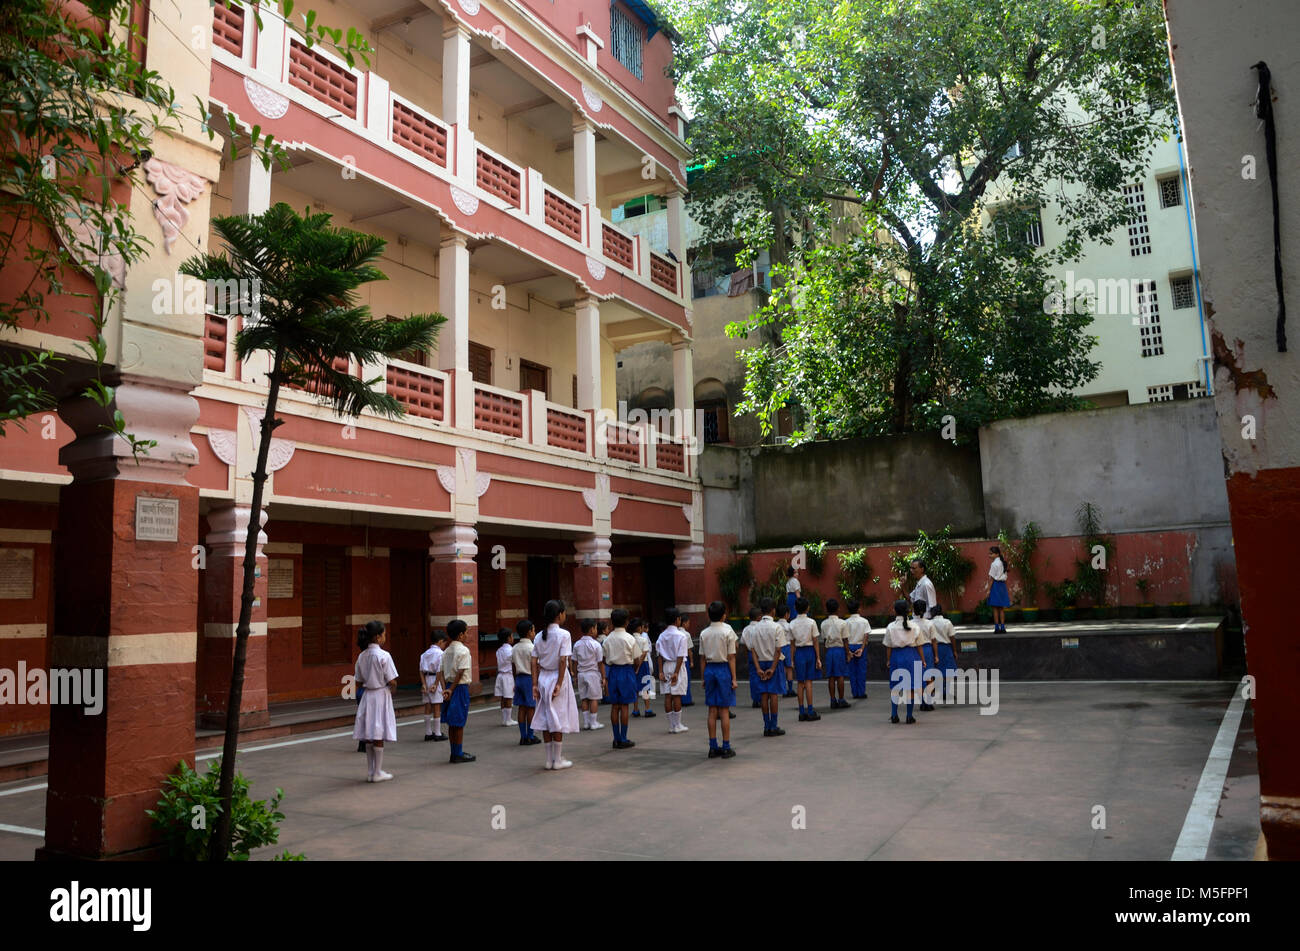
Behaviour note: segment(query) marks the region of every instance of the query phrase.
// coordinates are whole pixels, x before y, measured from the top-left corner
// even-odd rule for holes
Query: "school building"
[[[339,0],[317,10],[329,27],[360,30],[376,53],[353,67],[320,44],[310,45],[275,12],[198,0],[145,3],[146,63],[174,86],[177,103],[207,100],[223,133],[213,140],[193,121],[156,137],[137,186],[118,178],[113,191],[153,246],[149,256],[118,275],[122,293],[106,323],[107,379],[131,435],[157,443],[142,458],[103,428],[103,411],[81,395],[94,368],[78,351],[91,329],[78,300],[59,298],[50,321],[21,329],[6,346],[51,349],[64,356],[53,383],[63,401],[0,440],[0,667],[106,667],[108,705],[98,718],[65,707],[0,706],[0,735],[49,730],[48,854],[104,857],[128,853],[151,842],[147,817],[164,777],[193,752],[196,724],[224,724],[248,528],[261,525],[257,594],[240,718],[250,728],[267,722],[269,703],[338,694],[354,663],[356,627],[373,618],[385,622],[401,680],[412,683],[431,632],[456,616],[467,620],[478,675],[492,673],[495,634],[558,596],[570,604],[570,623],[620,607],[656,614],[673,602],[702,615],[704,563],[700,488],[687,411],[672,431],[613,420],[617,352],[638,341],[670,345],[680,393],[692,388],[692,314],[684,239],[685,129],[669,78],[670,27],[642,0],[593,9],[574,0]],[[435,351],[348,369],[404,403],[405,417],[340,419],[305,391],[281,391],[264,511],[251,512],[252,475],[267,389],[265,359],[235,360],[237,320],[184,310],[191,283],[176,272],[187,257],[216,246],[211,217],[259,212],[280,201],[388,240],[380,267],[389,279],[360,289],[376,320],[438,310],[446,317]],[[660,241],[625,232],[611,220],[611,209],[650,193],[663,202],[671,222]],[[265,168],[242,139],[254,125],[285,146],[289,163]],[[71,274],[69,288],[93,292],[84,276]],[[231,160],[231,118],[242,140]]]

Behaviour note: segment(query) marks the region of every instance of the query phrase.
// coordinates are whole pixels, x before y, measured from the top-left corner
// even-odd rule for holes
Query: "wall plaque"
[[[34,597],[34,548],[6,548],[0,548],[0,599],[26,600]]]
[[[268,578],[267,593],[268,599],[283,598],[292,598],[294,594],[294,559],[270,559],[268,563]]]
[[[178,541],[179,511],[179,499],[136,496],[136,512],[135,535],[137,541],[151,541],[174,542]]]

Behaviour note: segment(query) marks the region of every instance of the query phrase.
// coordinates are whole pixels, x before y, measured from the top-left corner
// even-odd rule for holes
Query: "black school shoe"
[[[730,719],[734,719],[738,717],[735,711],[729,709],[728,714]]]
[[[736,751],[732,748],[728,747],[721,750],[721,758],[734,758],[736,755]]]
[[[652,710],[648,710],[642,715],[646,718],[653,718],[658,715]]]
[[[436,742],[444,742],[448,741],[449,737],[445,734],[433,734],[432,739]]]
[[[635,747],[635,741],[628,740],[617,742],[615,748],[618,749],[627,749]]]
[[[906,720],[906,724],[913,724],[917,722],[914,716],[908,716]]]
[[[719,758],[723,756],[723,749],[716,747],[710,747],[707,758]]]
[[[806,719],[809,721],[817,721],[821,719],[820,715],[813,710],[806,715]]]
[[[469,763],[477,761],[475,755],[467,753],[463,753],[459,756],[451,756],[449,760],[450,763]]]
[[[897,715],[893,715],[890,719],[891,724],[896,724],[900,723],[900,719]]]
[[[924,704],[919,705],[919,709],[922,711],[932,711],[936,708],[932,705],[923,703]]]
[[[762,732],[764,737],[772,737],[785,735],[786,731],[784,729],[777,727],[779,728],[766,729]]]
[[[544,742],[542,738],[537,737],[534,735],[530,735],[527,739],[527,745],[536,745],[540,744]]]

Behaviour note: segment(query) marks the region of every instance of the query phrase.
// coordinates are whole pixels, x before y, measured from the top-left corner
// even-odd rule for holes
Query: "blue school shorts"
[[[818,679],[818,674],[816,664],[817,657],[815,648],[811,646],[800,646],[795,649],[795,680],[800,681],[809,681]]]
[[[845,647],[831,647],[827,649],[824,663],[825,667],[825,677],[847,677],[849,673]]]
[[[938,667],[942,670],[946,671],[951,670],[955,671],[959,668],[955,659],[955,655],[951,644],[941,642],[938,646]]]
[[[459,683],[451,693],[449,700],[445,701],[443,709],[443,721],[448,725],[454,727],[464,727],[467,722],[469,703],[469,694],[468,685]]]
[[[635,703],[638,692],[638,684],[636,672],[633,665],[608,665],[607,670],[607,690],[610,703],[617,705],[629,705]]]
[[[785,682],[781,666],[777,663],[777,671],[772,677],[766,680],[759,680],[761,693],[782,695],[785,691]],[[758,666],[761,671],[766,672],[773,667],[775,661],[759,661]]]
[[[703,679],[707,706],[712,707],[730,707],[735,705],[736,701],[735,691],[732,685],[732,678],[729,664],[724,662],[711,662],[706,664]]]
[[[929,641],[921,646],[925,669],[935,666],[933,647]]]
[[[516,673],[515,679],[514,705],[532,708],[536,705],[533,695],[533,684],[531,674]]]

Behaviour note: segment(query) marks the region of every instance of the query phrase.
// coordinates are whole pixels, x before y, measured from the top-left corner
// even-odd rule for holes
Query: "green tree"
[[[312,392],[341,415],[356,416],[366,410],[394,418],[404,413],[396,398],[372,389],[380,380],[364,380],[335,365],[349,361],[362,365],[412,349],[430,348],[445,317],[439,314],[414,315],[398,321],[372,320],[368,307],[358,303],[356,289],[366,283],[387,278],[374,266],[387,242],[373,235],[331,226],[329,214],[301,216],[280,202],[261,215],[213,218],[213,228],[227,251],[194,256],[182,264],[181,273],[243,290],[218,304],[225,313],[246,315],[235,338],[236,357],[242,362],[255,352],[267,352],[272,362],[254,472],[251,511],[260,514],[273,431],[284,421],[275,417],[281,386],[292,386]],[[255,517],[247,534],[240,615],[236,631],[219,792],[221,806],[211,840],[210,860],[223,861],[230,851],[232,792],[246,653],[254,596],[258,529]]]
[[[1087,313],[1047,313],[1049,266],[1076,256],[1084,240],[1106,240],[1129,216],[1120,188],[1143,169],[1150,146],[1172,129],[1163,20],[1158,0],[862,0],[850,4],[834,0],[669,0],[681,37],[672,68],[683,97],[694,109],[690,144],[709,159],[692,184],[692,210],[711,240],[739,236],[753,248],[773,247],[775,291],[766,307],[728,329],[733,336],[759,335],[760,344],[746,350],[746,411],[755,412],[766,431],[781,405],[799,404],[807,425],[793,437],[866,435],[938,428],[949,414],[965,434],[991,418],[1071,407],[1070,390],[1094,377]],[[1023,233],[1050,201],[1066,237],[1049,253],[1032,246]],[[1004,203],[995,229],[980,227],[979,211],[995,192]]]

